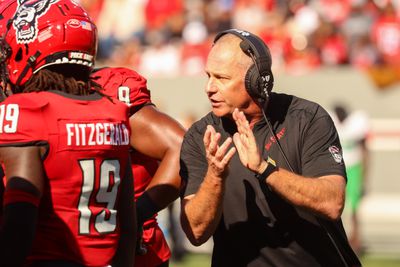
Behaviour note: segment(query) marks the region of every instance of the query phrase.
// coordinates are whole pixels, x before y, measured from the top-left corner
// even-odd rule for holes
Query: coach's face
[[[230,116],[236,107],[245,112],[251,106],[255,104],[245,89],[244,78],[247,70],[252,63],[251,59],[242,52],[239,45],[241,40],[237,37],[228,33],[227,35],[222,36],[212,48],[208,56],[205,71],[208,77],[208,81],[206,87],[206,92],[211,104],[212,110],[215,115],[220,117],[225,116]]]

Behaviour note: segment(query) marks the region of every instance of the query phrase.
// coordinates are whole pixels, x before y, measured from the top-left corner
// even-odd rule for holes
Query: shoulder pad
[[[151,103],[151,97],[150,92],[147,88],[147,80],[142,76],[135,71],[127,68],[110,68],[108,67],[97,70],[92,73],[92,77],[94,81],[100,84],[104,88],[104,93],[127,104],[132,108],[131,111],[139,109],[142,106],[148,103]]]
[[[6,98],[1,104],[18,104],[20,108],[27,109],[38,109],[42,108],[48,104],[49,103],[47,99],[48,98],[43,97],[43,95],[38,92],[33,92],[31,93],[21,93],[12,95]]]
[[[110,67],[105,67],[107,68],[102,68],[94,70],[92,73],[91,77],[98,83],[103,86],[104,86],[111,82],[114,84],[121,84],[126,83],[127,80],[131,80],[135,81],[139,83],[144,83],[144,86],[147,82],[147,80],[141,75],[135,71],[131,69],[122,67],[118,67],[114,68]]]

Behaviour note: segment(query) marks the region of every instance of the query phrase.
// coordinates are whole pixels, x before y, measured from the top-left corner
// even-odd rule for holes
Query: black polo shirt
[[[307,212],[295,208],[272,191],[263,183],[258,182],[253,173],[244,167],[236,152],[229,164],[229,173],[226,180],[222,218],[216,231],[213,236],[214,243],[212,266],[220,267],[263,266],[310,266],[346,266],[342,260],[343,256],[349,262],[359,263],[348,244],[341,221],[335,222],[319,219]],[[328,113],[318,104],[293,96],[273,93],[267,112],[278,139],[295,173],[309,177],[318,177],[324,175],[337,174],[346,177],[345,168],[341,155],[341,147],[336,129]],[[228,119],[216,117],[213,113],[210,113],[190,127],[184,138],[181,153],[181,168],[180,173],[186,184],[182,197],[196,193],[205,176],[207,169],[203,139],[207,124],[212,125],[222,136],[222,141],[236,132],[235,123]],[[260,121],[253,128],[257,143],[265,158],[269,156],[276,161],[278,166],[289,170],[274,138],[265,121]]]

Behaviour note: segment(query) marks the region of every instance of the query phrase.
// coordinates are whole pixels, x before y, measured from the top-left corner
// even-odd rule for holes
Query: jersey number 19
[[[116,228],[116,221],[117,211],[115,207],[120,179],[120,164],[118,160],[105,160],[100,165],[100,171],[96,173],[95,167],[95,159],[86,159],[79,161],[83,176],[83,184],[80,196],[78,208],[80,212],[79,225],[79,234],[85,235],[90,233],[90,223],[94,221],[94,227],[97,232],[103,234],[113,232]],[[94,192],[95,203],[105,203],[106,207],[96,214],[93,214],[90,208],[91,197]],[[96,174],[99,173],[99,186],[97,190],[95,188],[95,180]]]

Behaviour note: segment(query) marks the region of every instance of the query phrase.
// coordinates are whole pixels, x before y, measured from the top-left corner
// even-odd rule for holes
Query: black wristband
[[[269,176],[271,174],[277,170],[276,162],[272,159],[269,156],[267,159],[267,163],[268,163],[267,167],[264,171],[264,172],[260,174],[258,173],[255,174],[255,177],[261,182],[265,182],[266,180]]]
[[[137,199],[136,203],[137,217],[138,225],[142,224],[149,219],[159,211],[159,209],[157,205],[153,201],[150,197],[147,192],[145,192]]]

